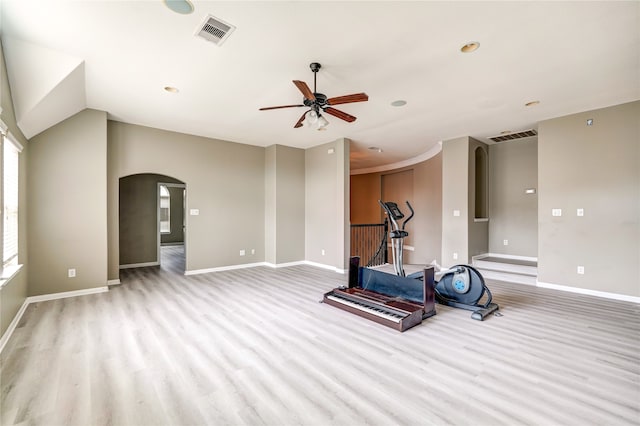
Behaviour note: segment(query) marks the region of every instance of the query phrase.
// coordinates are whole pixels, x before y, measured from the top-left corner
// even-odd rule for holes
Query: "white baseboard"
[[[185,271],[184,275],[194,275],[206,273],[225,271],[249,268],[261,266],[269,266],[264,262],[256,262],[258,263],[241,264],[210,268]]]
[[[116,285],[120,285],[121,283],[120,279],[116,279],[112,280],[108,280],[107,282],[107,286]]]
[[[18,311],[7,329],[0,339],[0,353],[2,352],[6,344],[15,330],[25,311],[29,304],[45,301],[74,297],[92,294],[107,292],[109,291],[107,286],[93,288],[73,291],[72,291],[49,294],[27,297]]]
[[[640,297],[625,295],[616,293],[606,292],[569,286],[565,286],[556,284],[537,281],[536,286],[543,288],[547,288],[557,290],[587,295],[599,297],[616,300],[631,302],[640,304]]]
[[[73,291],[54,293],[28,297],[26,301],[30,303],[34,303],[44,301],[80,296],[99,293],[108,292],[109,290],[107,286],[98,287],[92,288]]]
[[[290,262],[275,264],[269,262],[265,262],[265,266],[267,266],[276,269],[286,267],[297,266],[306,264],[305,261],[293,261],[295,262]]]
[[[341,269],[331,265],[328,265],[310,261],[304,261],[304,264],[320,268],[332,270],[336,272],[341,274],[345,274],[348,270]]]
[[[19,310],[14,317],[12,321],[7,329],[0,339],[0,352],[1,354],[6,344],[10,338],[22,317],[29,303],[26,298]]]
[[[158,266],[161,264],[160,263],[156,261],[154,262],[149,262],[133,264],[120,265],[118,269],[126,269],[144,267],[154,266]]]

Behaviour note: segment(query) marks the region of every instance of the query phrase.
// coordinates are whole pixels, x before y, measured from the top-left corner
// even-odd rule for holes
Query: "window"
[[[164,234],[168,234],[171,232],[170,221],[170,193],[166,185],[159,185],[160,217],[160,232]]]
[[[3,217],[3,239],[2,250],[3,268],[18,265],[18,192],[19,188],[18,184],[19,172],[19,154],[23,148],[12,137],[6,130],[6,128],[0,121],[0,132],[2,135],[2,152],[3,156],[2,165],[2,195]]]

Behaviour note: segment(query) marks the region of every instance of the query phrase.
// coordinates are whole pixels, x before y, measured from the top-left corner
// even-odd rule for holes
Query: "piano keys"
[[[423,310],[422,305],[387,296],[382,294],[357,288],[337,288],[324,295],[323,301],[328,304],[363,317],[378,323],[395,329],[402,332],[422,322]]]
[[[435,284],[433,267],[429,267],[424,270],[424,276],[422,281],[398,276],[367,268],[359,268],[359,258],[353,256],[350,261],[349,276],[349,287],[338,287],[329,292],[324,294],[323,302],[386,326],[393,328],[401,332],[421,323],[424,319],[436,314],[435,307]]]

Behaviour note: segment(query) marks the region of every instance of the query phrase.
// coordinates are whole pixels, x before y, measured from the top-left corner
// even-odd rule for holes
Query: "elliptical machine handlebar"
[[[399,225],[398,221],[406,217],[404,215],[400,210],[395,202],[385,202],[378,200],[380,205],[387,214],[391,221],[392,225],[392,229],[389,233],[392,245],[393,258],[395,271],[398,276],[404,277],[405,273],[403,269],[403,245],[404,239],[410,234],[405,229],[406,224],[414,217],[414,210],[408,201],[405,202],[411,213],[402,223],[402,226]]]

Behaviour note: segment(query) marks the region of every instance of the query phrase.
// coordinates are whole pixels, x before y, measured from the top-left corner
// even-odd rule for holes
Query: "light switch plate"
[[[195,216],[199,215],[199,209],[190,209],[190,215]]]
[[[552,216],[558,217],[562,216],[562,209],[552,209]]]

